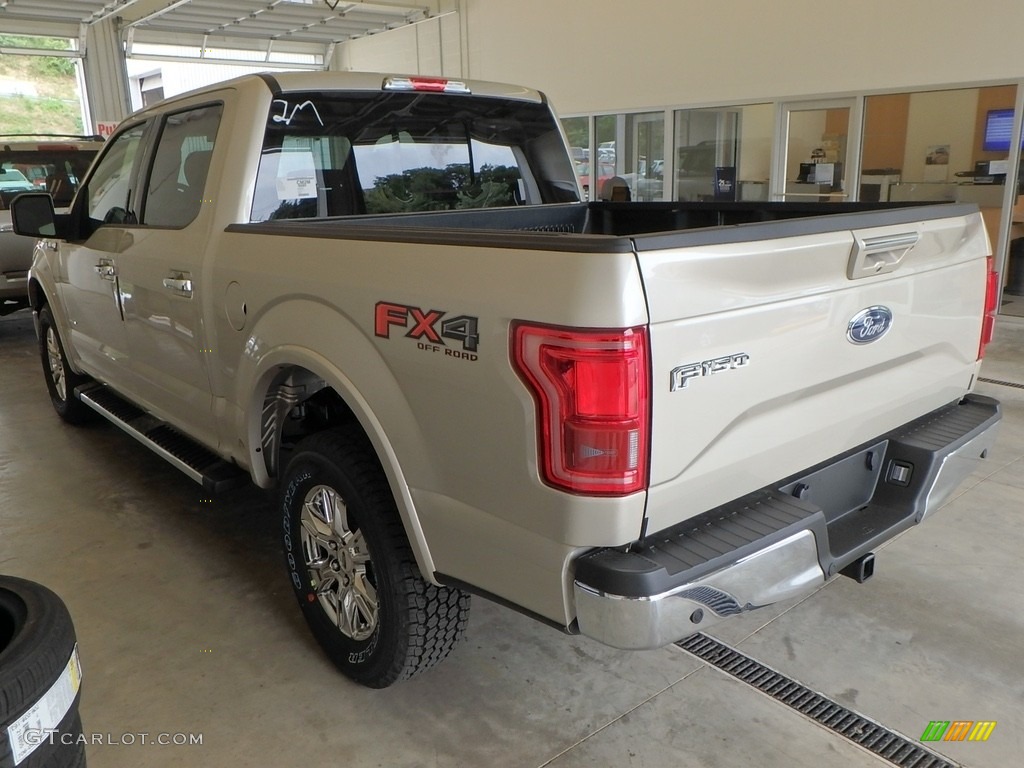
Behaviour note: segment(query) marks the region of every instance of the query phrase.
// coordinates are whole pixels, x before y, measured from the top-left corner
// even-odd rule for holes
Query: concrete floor
[[[467,639],[446,663],[419,678],[384,691],[362,689],[336,674],[306,631],[285,578],[271,501],[252,488],[209,500],[198,487],[110,425],[68,428],[52,413],[41,377],[30,315],[19,312],[0,321],[0,571],[43,582],[65,598],[77,627],[84,673],[81,711],[85,732],[102,743],[88,746],[89,765],[105,768],[163,766],[552,766],[786,766],[885,766],[886,762],[673,646],[644,654],[613,651],[587,639],[569,637],[481,599],[475,599]],[[839,577],[806,599],[728,622],[714,635],[778,670],[916,741],[931,720],[994,720],[999,723],[986,743],[939,743],[931,746],[965,766],[1019,766],[1024,747],[1024,389],[982,383],[977,389],[1003,400],[1005,420],[997,447],[955,498],[924,525],[911,530],[878,552],[876,577],[862,586]],[[1024,323],[1001,321],[982,375],[1024,384]],[[143,745],[142,733],[201,735],[201,746]]]

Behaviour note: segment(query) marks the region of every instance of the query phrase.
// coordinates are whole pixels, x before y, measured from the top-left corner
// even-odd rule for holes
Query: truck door
[[[207,176],[222,112],[222,104],[205,104],[163,116],[150,165],[144,178],[139,227],[128,233],[119,266],[127,339],[136,392],[141,404],[156,415],[179,426],[207,444],[217,444],[210,414],[212,399],[208,372],[209,346],[202,315],[203,286],[202,267],[211,220]]]
[[[58,285],[70,328],[70,345],[88,372],[118,388],[126,387],[129,375],[127,342],[122,309],[119,273],[120,261],[130,230],[135,224],[136,179],[142,153],[141,149],[148,125],[141,123],[124,131],[111,140],[76,202],[74,214],[83,225],[78,237],[60,244]]]

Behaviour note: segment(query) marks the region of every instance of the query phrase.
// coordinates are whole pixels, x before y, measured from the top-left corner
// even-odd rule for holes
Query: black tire
[[[10,768],[14,763],[8,728],[40,700],[63,674],[75,647],[76,639],[71,618],[62,600],[50,590],[36,583],[12,577],[0,576],[0,768]],[[85,746],[80,737],[82,727],[78,710],[80,690],[52,734],[35,736],[38,746],[18,764],[18,768],[58,768],[85,764]]]
[[[408,678],[444,660],[461,639],[467,624],[471,597],[457,589],[430,584],[420,575],[387,481],[365,436],[355,431],[328,431],[306,438],[296,448],[283,477],[281,497],[285,556],[291,582],[304,616],[319,644],[343,674],[370,688],[382,688]]]
[[[73,371],[68,363],[67,356],[51,311],[48,305],[44,305],[39,311],[39,347],[44,376],[52,404],[59,416],[67,423],[80,424],[91,419],[94,412],[74,396],[74,391],[78,386],[90,382],[89,378]]]

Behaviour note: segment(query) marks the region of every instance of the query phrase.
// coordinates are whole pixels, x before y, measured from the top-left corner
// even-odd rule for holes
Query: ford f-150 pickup
[[[29,281],[46,383],[56,411],[69,423],[99,412],[213,491],[241,480],[277,489],[288,578],[314,635],[338,667],[357,682],[382,688],[445,659],[465,629],[472,592],[507,604],[563,629],[624,649],[656,648],[753,609],[805,594],[839,573],[867,579],[878,547],[941,507],[993,443],[999,403],[971,393],[992,328],[998,286],[980,213],[965,205],[884,207],[874,204],[584,202],[558,121],[540,92],[490,83],[350,73],[291,73],[242,78],[169,100],[129,116],[108,141],[66,213],[56,214],[46,193],[28,193],[12,203],[16,232],[39,238]]]

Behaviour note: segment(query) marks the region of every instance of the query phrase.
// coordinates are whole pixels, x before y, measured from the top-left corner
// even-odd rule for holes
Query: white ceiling
[[[437,0],[425,0],[418,4],[387,0],[364,2],[360,0],[0,0],[0,32],[81,38],[83,27],[110,18],[117,18],[125,42],[163,43],[201,47],[252,49],[272,48],[323,53],[337,43],[407,25],[436,15]]]

